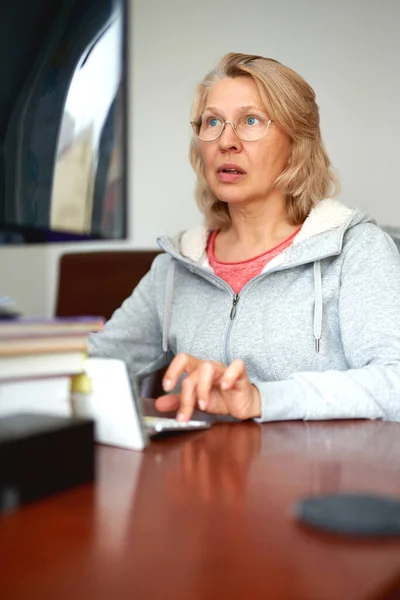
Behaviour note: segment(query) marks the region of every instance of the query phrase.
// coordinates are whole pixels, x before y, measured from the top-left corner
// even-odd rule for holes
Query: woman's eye
[[[256,125],[261,123],[260,119],[254,116],[249,116],[245,118],[245,121],[246,125],[250,125],[251,126]]]
[[[220,123],[219,119],[215,118],[210,118],[208,121],[209,126],[212,127],[217,127]]]

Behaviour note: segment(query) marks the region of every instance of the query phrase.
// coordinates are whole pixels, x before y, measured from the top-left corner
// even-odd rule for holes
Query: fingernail
[[[166,380],[163,380],[163,387],[164,391],[168,391],[172,389],[172,381],[168,379],[164,379]]]
[[[199,407],[203,412],[206,408],[206,402],[203,400],[199,400],[198,403]]]
[[[176,417],[178,421],[183,422],[181,421],[186,421],[186,417],[184,413],[178,413],[177,417]]]

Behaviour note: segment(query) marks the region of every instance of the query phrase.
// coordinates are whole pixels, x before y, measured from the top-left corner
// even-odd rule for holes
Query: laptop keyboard
[[[179,430],[204,429],[210,427],[210,422],[204,421],[190,420],[186,422],[182,422],[175,420],[177,419],[159,417],[145,416],[143,418],[145,426],[149,429],[157,432]]]

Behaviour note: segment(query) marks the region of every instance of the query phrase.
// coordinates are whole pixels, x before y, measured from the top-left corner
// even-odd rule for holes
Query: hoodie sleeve
[[[303,372],[293,374],[287,380],[267,383],[253,382],[259,390],[262,402],[262,414],[259,421],[268,421],[296,419],[314,419],[367,418],[371,419],[400,420],[400,255],[392,239],[373,224],[364,224],[362,235],[350,236],[344,246],[341,280],[339,295],[339,322],[344,350],[349,367],[347,371]]]
[[[162,347],[162,330],[155,300],[164,293],[164,287],[158,276],[159,272],[165,273],[165,268],[158,268],[171,258],[165,255],[160,255],[154,261],[150,271],[146,274],[133,291],[132,295],[124,301],[120,308],[116,310],[101,332],[89,335],[89,354],[93,356],[108,357],[120,359],[126,363],[132,380],[143,377],[165,366],[167,357]]]

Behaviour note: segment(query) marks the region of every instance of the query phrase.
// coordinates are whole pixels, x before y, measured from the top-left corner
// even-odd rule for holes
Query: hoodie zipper
[[[230,317],[231,321],[233,321],[236,315],[236,306],[239,300],[239,294],[235,293],[233,297],[233,301],[232,306],[230,313]]]
[[[239,294],[234,293],[232,302],[232,306],[230,312],[230,319],[227,331],[226,331],[224,343],[224,360],[225,364],[229,365],[231,361],[228,356],[228,343],[229,343],[232,326],[236,315],[236,308],[240,298]]]

